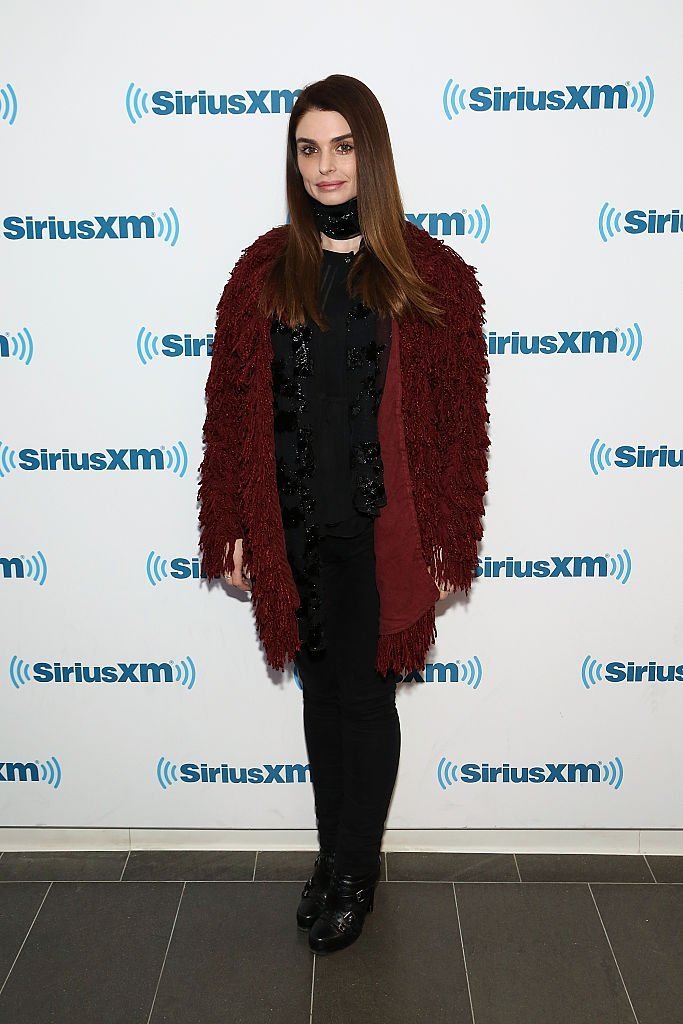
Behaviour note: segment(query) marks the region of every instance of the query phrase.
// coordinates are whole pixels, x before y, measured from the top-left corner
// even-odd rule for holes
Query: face
[[[297,162],[306,191],[320,202],[330,205],[340,204],[357,195],[355,150],[349,124],[338,111],[310,110],[303,115],[298,124],[296,134]]]

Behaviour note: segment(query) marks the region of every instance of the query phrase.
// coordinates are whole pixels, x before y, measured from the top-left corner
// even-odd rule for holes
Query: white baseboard
[[[662,854],[683,855],[683,830],[583,829],[566,829],[412,830],[390,829],[385,832],[383,846],[384,851],[560,853],[635,854]],[[315,830],[271,830],[114,828],[110,829],[84,828],[16,827],[0,829],[0,851],[47,851],[146,850],[180,849],[189,850],[314,850],[318,848]]]

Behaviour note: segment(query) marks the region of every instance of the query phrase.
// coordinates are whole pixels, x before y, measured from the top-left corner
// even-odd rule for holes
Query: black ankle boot
[[[334,851],[321,850],[316,857],[313,874],[305,884],[301,894],[301,899],[297,912],[297,924],[299,928],[306,930],[310,928],[326,905],[328,890],[334,865]]]
[[[374,902],[374,894],[380,871],[380,861],[372,873],[363,876],[341,875],[333,870],[328,892],[326,905],[314,923],[309,934],[309,946],[314,953],[323,955],[342,949],[356,941],[361,934],[366,913],[373,910]]]

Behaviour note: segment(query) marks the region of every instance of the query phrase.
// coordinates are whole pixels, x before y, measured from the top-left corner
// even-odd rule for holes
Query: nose
[[[334,169],[334,161],[332,152],[327,152],[321,148],[320,152],[319,163],[319,170],[321,174],[327,174],[329,171]]]

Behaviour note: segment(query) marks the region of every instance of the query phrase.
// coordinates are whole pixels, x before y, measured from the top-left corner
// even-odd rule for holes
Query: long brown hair
[[[405,218],[387,125],[382,109],[373,92],[358,79],[344,75],[333,75],[304,87],[293,106],[288,124],[286,171],[286,189],[290,220],[286,246],[266,277],[259,303],[260,311],[266,315],[274,314],[290,326],[305,322],[307,315],[323,330],[328,328],[318,302],[322,250],[319,233],[298,166],[296,136],[298,123],[303,115],[313,109],[339,112],[347,121],[352,132],[356,158],[358,216],[364,243],[352,265],[348,277],[348,292],[357,294],[365,305],[379,314],[400,318],[412,309],[432,325],[441,324],[441,310],[429,297],[437,291],[417,274],[405,241]]]

